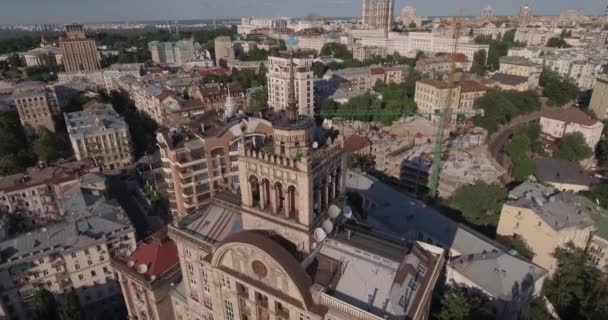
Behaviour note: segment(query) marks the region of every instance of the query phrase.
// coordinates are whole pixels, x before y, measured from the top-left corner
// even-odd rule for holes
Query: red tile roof
[[[487,87],[480,82],[475,80],[463,80],[458,82],[458,84],[461,88],[461,92],[474,92],[487,91]]]
[[[169,270],[179,263],[178,252],[176,244],[168,238],[165,231],[160,231],[148,239],[138,244],[137,248],[129,256],[124,258],[125,263],[139,273],[137,268],[141,265],[146,265],[146,271],[142,274],[149,277],[158,276]]]
[[[348,153],[354,153],[370,146],[371,144],[369,140],[356,134],[351,135],[345,139],[344,144],[344,151]]]
[[[450,55],[453,60],[457,63],[464,63],[469,62],[469,60],[467,56],[461,53],[454,53]]]
[[[578,108],[571,107],[565,109],[559,108],[555,108],[549,111],[543,115],[543,117],[560,121],[567,123],[575,123],[579,124],[583,126],[593,126],[599,122],[595,120]]]
[[[165,100],[167,98],[172,96],[176,94],[174,91],[170,91],[170,90],[163,89],[162,91],[157,97],[161,102]]]
[[[210,69],[200,70],[199,73],[201,76],[218,75],[225,74],[229,73],[229,70],[225,68],[212,68]]]
[[[374,75],[385,74],[385,72],[384,68],[372,68],[371,70],[371,74]]]
[[[435,87],[441,89],[445,89],[448,87],[448,83],[444,81],[439,80],[427,79],[422,79],[417,81],[417,83],[419,83]]]

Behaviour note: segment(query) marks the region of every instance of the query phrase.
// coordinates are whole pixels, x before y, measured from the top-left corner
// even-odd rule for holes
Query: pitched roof
[[[539,180],[547,182],[555,182],[590,186],[594,181],[593,177],[586,173],[583,169],[577,162],[554,159],[538,159],[536,162],[536,171],[535,175]]]
[[[506,74],[502,73],[495,73],[491,78],[491,80],[507,85],[514,86],[524,83],[525,83],[529,80],[525,77],[519,76]]]
[[[344,146],[343,148],[345,152],[349,153],[353,153],[363,149],[370,146],[371,144],[369,140],[361,136],[356,134],[352,134],[344,140]]]
[[[567,108],[556,108],[552,109],[543,115],[542,117],[560,121],[567,123],[576,123],[583,126],[591,126],[595,125],[599,123],[599,121],[593,119],[583,111],[577,108],[573,107]]]
[[[145,272],[141,273],[149,277],[160,275],[169,270],[179,263],[178,252],[177,247],[173,240],[169,239],[166,234],[166,230],[161,230],[148,239],[138,244],[137,248],[129,256],[124,258],[124,260],[128,266],[131,262],[133,263],[132,268],[136,269],[141,265],[146,265]]]
[[[469,61],[468,57],[464,54],[460,53],[454,53],[449,56],[457,63],[464,63],[469,62]]]
[[[458,84],[461,88],[461,92],[474,92],[487,91],[487,87],[480,82],[475,80],[462,80],[458,82]]]

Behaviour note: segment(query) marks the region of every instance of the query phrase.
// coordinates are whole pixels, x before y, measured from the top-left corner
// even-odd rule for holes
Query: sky
[[[362,0],[0,0],[0,24],[57,23],[119,21],[230,18],[239,18],[245,16],[281,16],[302,17],[312,12],[331,17],[357,17],[361,15]],[[456,15],[461,8],[465,16],[472,15],[478,16],[484,6],[491,5],[498,15],[513,15],[526,0],[395,0],[395,13],[397,16],[405,5],[416,7],[419,16],[439,16]],[[608,0],[528,0],[534,6],[534,14],[547,15],[557,14],[564,9],[575,9],[582,10],[589,14],[597,14],[603,12]]]

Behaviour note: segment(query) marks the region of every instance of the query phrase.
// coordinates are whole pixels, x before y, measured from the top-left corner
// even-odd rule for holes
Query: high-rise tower
[[[527,26],[528,25],[532,22],[532,7],[527,4],[524,4],[520,9],[518,20],[518,26],[523,27]]]
[[[92,71],[101,69],[99,55],[97,51],[96,43],[94,39],[88,39],[85,34],[83,25],[74,24],[65,26],[65,35],[60,38],[59,43],[60,47],[63,51],[64,57],[64,64],[66,72]]]
[[[362,23],[367,27],[374,29],[383,29],[386,36],[391,29],[393,24],[394,18],[394,0],[363,0],[362,17]]]

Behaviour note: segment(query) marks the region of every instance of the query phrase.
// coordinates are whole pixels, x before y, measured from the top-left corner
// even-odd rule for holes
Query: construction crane
[[[456,85],[456,71],[457,67],[456,58],[456,54],[458,53],[460,38],[462,30],[462,24],[461,19],[457,19],[454,30],[452,51],[450,56],[451,60],[450,70],[448,78],[448,93],[446,105],[443,109],[433,113],[416,112],[424,117],[431,115],[437,118],[437,126],[436,130],[434,152],[429,185],[429,196],[434,199],[437,195],[439,175],[441,169],[443,150],[443,146],[445,135],[445,130],[452,125],[454,116],[462,115],[466,116],[479,115],[483,115],[483,110],[477,110],[474,112],[468,112],[452,111],[452,106],[454,90]],[[366,110],[332,111],[321,110],[319,114],[323,118],[348,115],[353,118],[358,117],[399,116],[411,116],[415,113],[390,113],[383,112],[379,114],[373,111]]]

